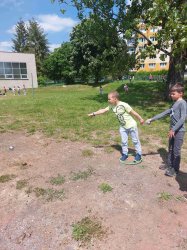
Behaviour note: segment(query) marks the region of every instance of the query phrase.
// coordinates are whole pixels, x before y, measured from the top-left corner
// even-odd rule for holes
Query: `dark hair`
[[[181,83],[177,83],[173,85],[170,89],[170,94],[171,92],[175,92],[175,91],[179,93],[181,93],[181,91],[184,95],[184,87]]]
[[[109,95],[113,95],[111,96],[119,100],[120,95],[119,94],[117,91],[113,91],[108,94]]]

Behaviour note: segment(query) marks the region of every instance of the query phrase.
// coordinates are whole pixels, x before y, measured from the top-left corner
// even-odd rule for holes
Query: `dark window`
[[[5,74],[12,74],[12,68],[5,68]]]
[[[13,74],[20,74],[20,69],[13,69]]]
[[[19,63],[12,63],[12,68],[19,68],[20,64],[19,66]]]
[[[20,62],[0,62],[0,79],[26,79],[28,78],[27,73],[27,67],[26,63]]]
[[[12,63],[10,62],[4,62],[4,68],[12,68]]]

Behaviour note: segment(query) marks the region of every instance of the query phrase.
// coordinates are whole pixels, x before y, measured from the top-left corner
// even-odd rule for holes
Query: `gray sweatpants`
[[[184,131],[180,131],[175,134],[175,137],[170,138],[169,140],[168,157],[168,167],[174,168],[177,174],[179,172],[181,156],[181,149],[183,142],[185,133]]]

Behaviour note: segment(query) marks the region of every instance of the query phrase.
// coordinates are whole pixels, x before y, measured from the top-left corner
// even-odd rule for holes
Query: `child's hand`
[[[172,130],[170,130],[168,134],[169,138],[175,137],[175,132]]]
[[[140,124],[143,125],[144,123],[144,119],[141,118],[140,120]]]
[[[93,113],[88,114],[89,117],[94,117],[96,115]]]
[[[148,125],[152,124],[151,123],[151,119],[148,119],[144,122]]]

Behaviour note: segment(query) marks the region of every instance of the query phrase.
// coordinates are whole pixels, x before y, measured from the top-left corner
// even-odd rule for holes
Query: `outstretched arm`
[[[134,117],[140,121],[140,124],[143,124],[144,123],[144,119],[136,112],[132,109],[130,112],[130,114],[134,116]]]
[[[98,115],[100,115],[104,113],[109,111],[109,107],[106,108],[102,109],[101,109],[97,111],[93,112],[89,114],[87,115],[91,117]]]
[[[153,121],[160,119],[170,114],[171,113],[171,109],[168,109],[163,112],[157,115],[152,118],[146,120],[146,123],[149,124]]]

